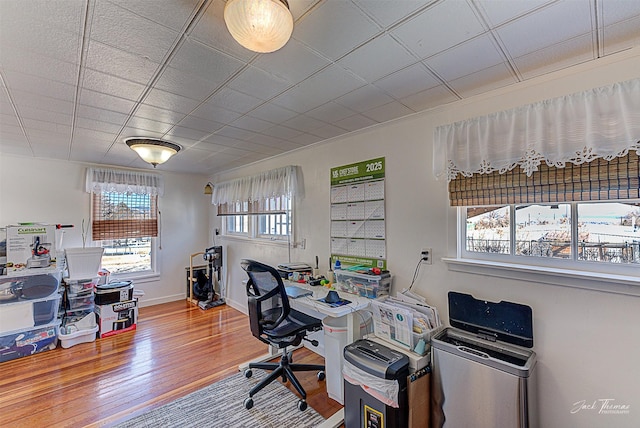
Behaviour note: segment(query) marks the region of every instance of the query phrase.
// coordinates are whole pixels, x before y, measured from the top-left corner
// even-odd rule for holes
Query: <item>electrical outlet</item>
[[[421,260],[429,264],[432,264],[432,249],[430,248],[423,248],[421,251]]]

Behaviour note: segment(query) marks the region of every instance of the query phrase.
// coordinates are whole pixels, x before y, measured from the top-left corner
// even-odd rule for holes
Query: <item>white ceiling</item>
[[[254,54],[233,41],[223,21],[224,0],[0,0],[0,153],[144,168],[151,168],[123,143],[127,136],[161,137],[181,145],[184,150],[157,169],[189,173],[214,174],[363,128],[585,62],[640,45],[640,0],[288,0],[295,20],[293,37],[284,48],[272,54]]]

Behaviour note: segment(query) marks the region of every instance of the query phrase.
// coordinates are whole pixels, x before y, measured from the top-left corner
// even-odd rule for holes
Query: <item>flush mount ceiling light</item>
[[[165,162],[182,149],[179,145],[166,141],[157,139],[133,137],[125,140],[126,144],[133,150],[146,162],[151,163],[154,167]]]
[[[228,29],[235,40],[244,47],[254,52],[265,53],[276,51],[285,45],[291,36],[293,29],[293,18],[286,0],[228,0],[224,10],[224,19]]]

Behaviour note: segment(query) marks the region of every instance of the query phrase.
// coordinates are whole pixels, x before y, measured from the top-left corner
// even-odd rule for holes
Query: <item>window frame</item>
[[[288,198],[288,208],[285,214],[276,213],[270,214],[263,213],[257,214],[247,214],[225,215],[223,221],[222,228],[223,236],[233,238],[251,240],[259,242],[287,245],[291,242],[295,242],[294,237],[294,225],[295,201],[293,196],[279,196],[271,199],[281,198],[284,197]],[[278,215],[286,215],[289,220],[289,234],[285,235],[260,233],[260,222],[266,216],[276,216]],[[228,222],[238,217],[245,217],[247,224],[247,232],[229,231]]]
[[[564,259],[522,255],[474,252],[466,250],[466,207],[456,207],[456,258],[445,257],[443,261],[448,264],[449,270],[558,285],[564,285],[579,288],[595,289],[601,291],[640,296],[640,264],[620,264],[583,260],[577,260],[577,243],[574,238],[577,234],[577,221],[572,221],[572,259]],[[583,201],[579,202],[565,202],[571,205],[571,214],[573,219],[577,219],[577,206],[581,203],[593,203],[593,201]],[[511,239],[514,240],[515,223],[514,225],[515,214],[514,209],[510,209],[510,227]],[[640,202],[640,200],[625,200],[601,201],[604,202]],[[513,207],[520,204],[507,204]],[[512,240],[511,249],[515,245]]]
[[[159,277],[160,273],[158,256],[159,246],[157,237],[153,237],[145,237],[151,239],[150,268],[142,271],[119,273],[110,273],[110,278],[113,280],[135,280],[139,282],[145,282]],[[91,192],[90,222],[92,225],[95,217],[94,212],[95,205],[94,202],[94,197],[100,197],[101,192]],[[95,240],[91,239],[92,246],[97,247],[104,247],[104,243],[111,240]],[[159,201],[159,196],[153,195],[155,199],[155,205],[157,208]],[[126,193],[124,192],[112,191],[107,193]],[[160,223],[158,225],[158,235],[160,232]],[[159,222],[159,218],[156,220]]]

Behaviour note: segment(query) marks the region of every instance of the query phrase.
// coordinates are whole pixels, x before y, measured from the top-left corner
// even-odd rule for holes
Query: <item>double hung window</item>
[[[162,191],[162,181],[159,175],[116,170],[89,168],[87,172],[87,191],[92,193],[92,209],[91,234],[93,243],[104,248],[102,266],[114,275],[135,276],[153,274],[157,272],[155,239],[159,233],[159,221],[158,198]]]

